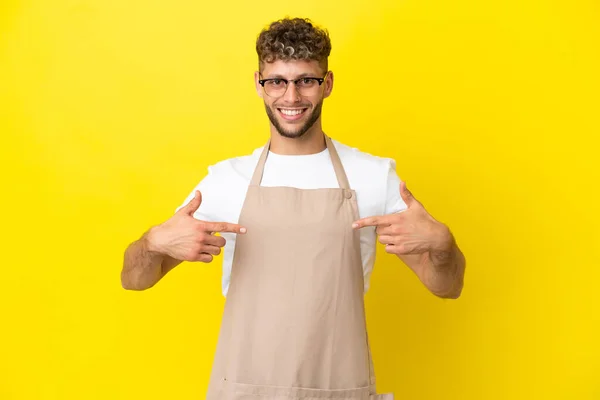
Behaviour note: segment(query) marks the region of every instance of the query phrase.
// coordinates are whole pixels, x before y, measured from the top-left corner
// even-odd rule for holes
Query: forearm
[[[423,273],[423,282],[431,292],[440,297],[455,299],[459,297],[462,291],[464,279],[465,261],[464,256],[453,239],[448,250],[433,250],[428,252],[428,256],[422,258],[424,264],[420,268]]]
[[[164,275],[162,266],[166,256],[149,248],[148,235],[148,231],[137,241],[132,243],[125,251],[123,268],[121,274],[121,281],[123,288],[130,290],[145,290],[155,285]]]

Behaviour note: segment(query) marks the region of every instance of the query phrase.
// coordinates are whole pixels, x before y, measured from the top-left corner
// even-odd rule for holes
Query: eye
[[[305,88],[310,88],[315,86],[316,80],[313,78],[309,78],[311,77],[307,78],[302,78],[297,81],[297,85],[300,87]]]
[[[267,84],[274,87],[281,86],[283,84],[283,80],[279,79],[274,79],[267,81]]]

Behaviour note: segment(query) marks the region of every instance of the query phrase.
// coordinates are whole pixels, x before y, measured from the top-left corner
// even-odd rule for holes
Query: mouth
[[[290,121],[294,121],[302,118],[307,110],[309,109],[307,108],[277,108],[279,115],[285,120]]]

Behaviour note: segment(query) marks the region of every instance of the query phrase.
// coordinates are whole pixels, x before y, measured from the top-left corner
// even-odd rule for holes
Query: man
[[[255,74],[256,91],[263,100],[270,123],[270,141],[250,155],[223,161],[209,168],[209,172],[168,221],[152,228],[126,250],[122,278],[123,288],[137,290],[150,288],[182,261],[210,262],[224,249],[222,289],[227,298],[208,393],[208,399],[231,400],[252,398],[275,399],[326,398],[365,399],[393,398],[391,394],[377,396],[364,314],[364,293],[368,288],[377,239],[411,269],[431,292],[443,298],[457,298],[462,290],[465,261],[448,227],[434,219],[398,178],[393,160],[369,155],[330,139],[321,128],[322,101],[332,93],[334,78],[327,61],[331,48],[328,33],[303,19],[285,19],[273,23],[259,35],[257,42],[259,69]]]

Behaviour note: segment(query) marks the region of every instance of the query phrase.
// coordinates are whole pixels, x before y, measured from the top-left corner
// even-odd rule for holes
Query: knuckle
[[[184,255],[185,260],[192,260],[196,258],[197,252],[193,250],[188,250]]]
[[[198,243],[203,244],[208,240],[206,239],[210,236],[204,231],[203,231],[199,233],[197,237],[198,241]]]
[[[389,235],[393,234],[393,232],[390,228],[389,226],[385,226],[380,229],[380,234],[385,236],[389,236]]]

